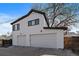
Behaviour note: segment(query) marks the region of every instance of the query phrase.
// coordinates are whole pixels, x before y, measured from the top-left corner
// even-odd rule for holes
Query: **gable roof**
[[[17,22],[23,19],[28,16],[33,12],[35,12],[43,15],[48,26],[49,26],[48,21],[46,17],[45,13],[37,10],[31,9],[28,14],[27,14],[23,16],[11,23],[11,25],[12,25]]]

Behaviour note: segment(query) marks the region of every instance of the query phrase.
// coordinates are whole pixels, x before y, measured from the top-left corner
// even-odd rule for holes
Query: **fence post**
[[[12,44],[12,39],[10,39],[9,41],[10,47]]]
[[[4,45],[4,40],[2,38],[2,48]]]

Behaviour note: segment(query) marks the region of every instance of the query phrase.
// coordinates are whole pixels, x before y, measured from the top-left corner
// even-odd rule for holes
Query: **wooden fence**
[[[66,49],[71,48],[72,42],[72,38],[70,37],[64,37],[64,48],[68,48]]]
[[[69,49],[79,49],[79,37],[75,36],[71,36],[73,37],[64,37],[64,48]]]
[[[12,39],[8,40],[0,40],[0,46],[3,47],[11,46],[12,44]]]

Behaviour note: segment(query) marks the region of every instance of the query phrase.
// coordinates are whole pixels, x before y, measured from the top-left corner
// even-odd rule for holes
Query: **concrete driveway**
[[[0,47],[0,56],[76,56],[76,54],[75,54],[70,50],[66,50],[56,49],[42,48],[37,48],[23,47],[12,47],[4,48]]]

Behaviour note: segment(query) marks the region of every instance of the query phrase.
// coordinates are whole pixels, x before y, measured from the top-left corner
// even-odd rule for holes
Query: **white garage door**
[[[57,48],[57,42],[56,37],[56,33],[51,33],[53,34],[43,34],[31,35],[31,46],[34,47],[40,47],[53,48]]]
[[[26,40],[26,35],[17,35],[17,46],[25,46]]]

